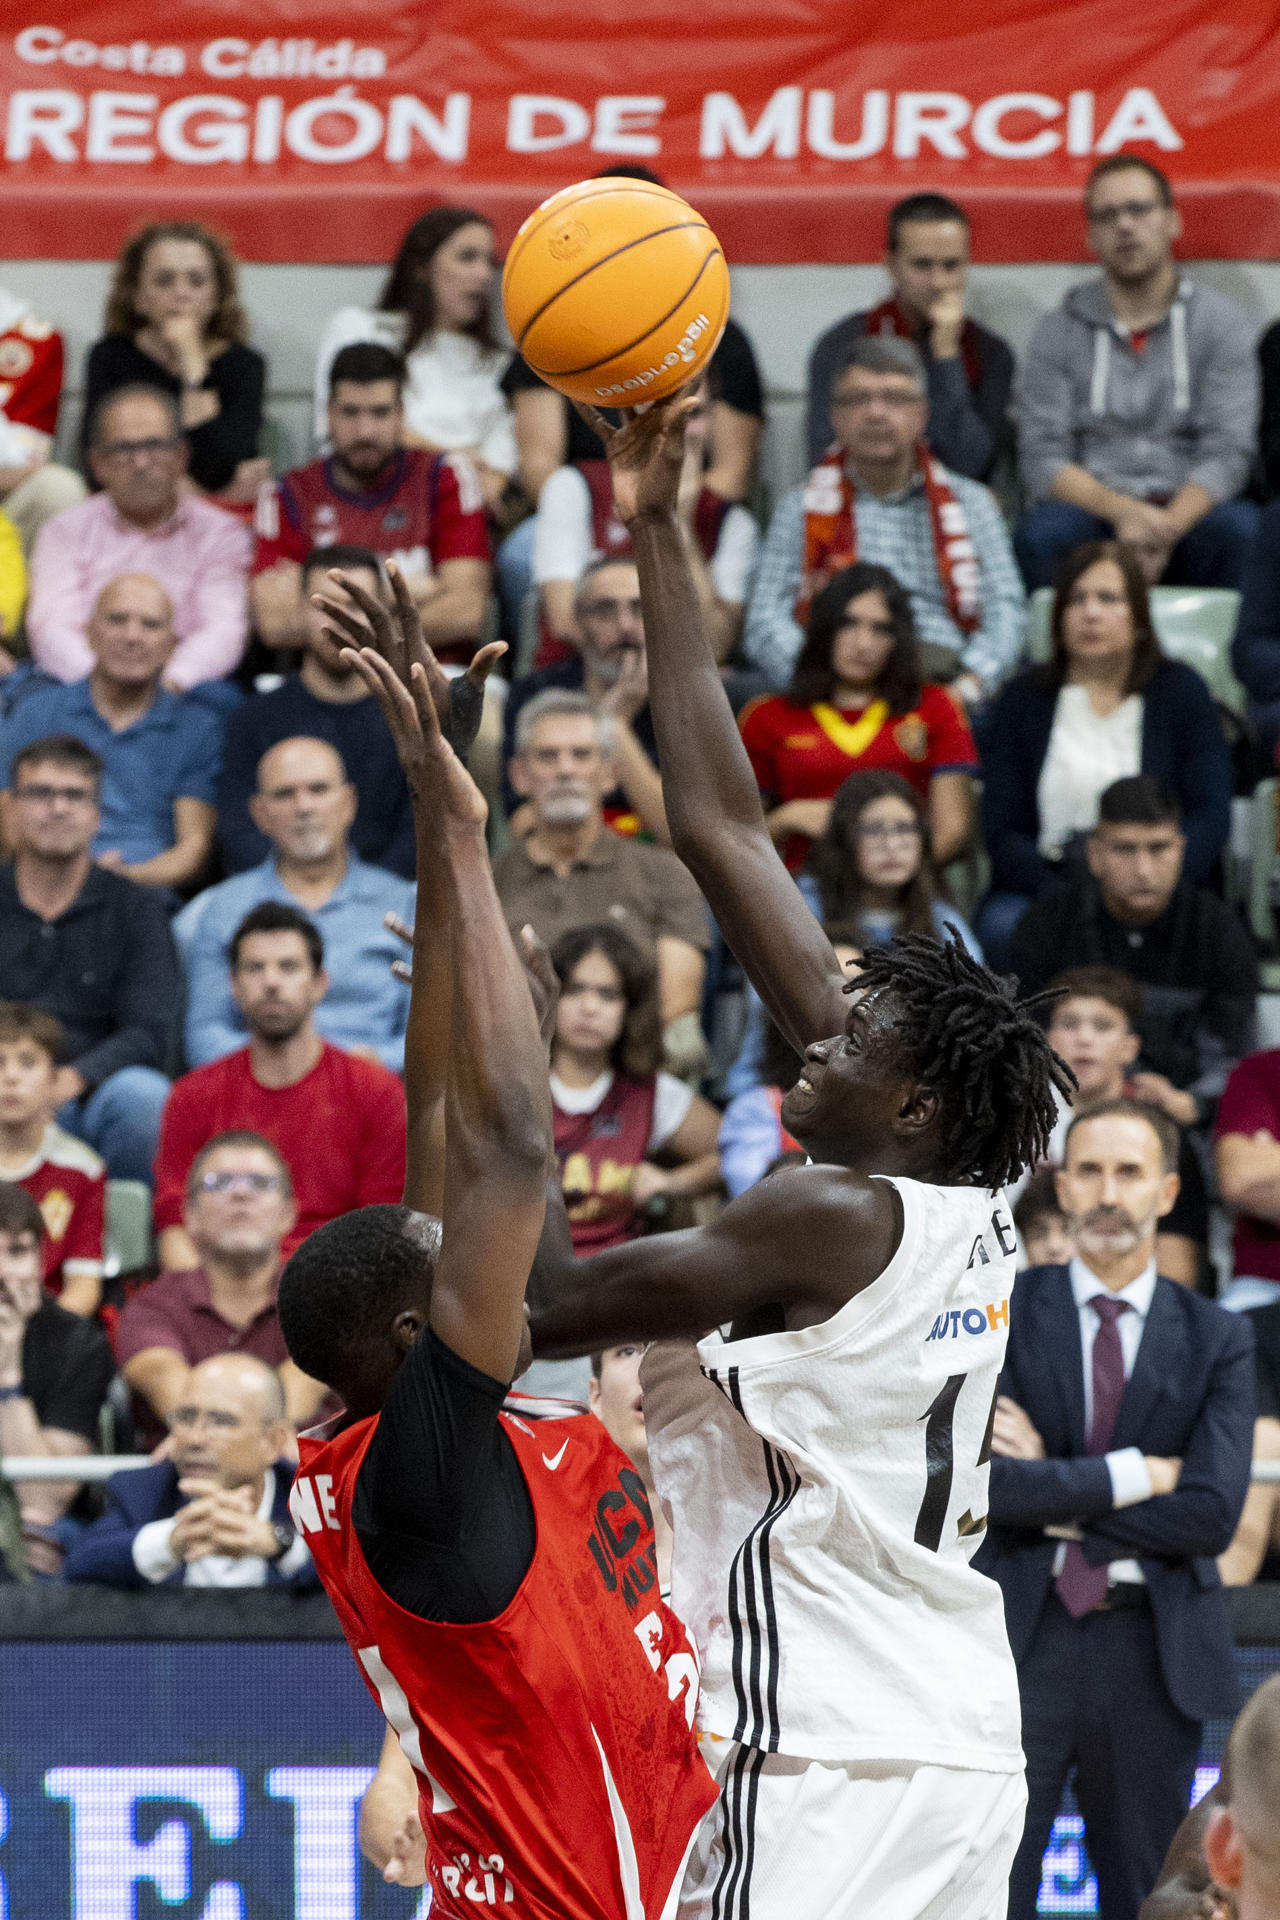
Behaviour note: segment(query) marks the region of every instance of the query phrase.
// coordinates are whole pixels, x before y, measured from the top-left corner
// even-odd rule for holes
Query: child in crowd
[[[1073,1110],[1077,1112],[1099,1102],[1125,1098],[1160,1106],[1177,1125],[1180,1115],[1169,1110],[1161,1096],[1168,1084],[1161,1076],[1134,1071],[1140,1048],[1141,987],[1127,975],[1112,967],[1090,966],[1065,971],[1052,982],[1049,991],[1060,995],[1051,1004],[1048,1026],[1049,1043],[1076,1075],[1078,1087]],[[1196,1287],[1204,1270],[1208,1236],[1208,1201],[1199,1157],[1187,1132],[1179,1127],[1179,1192],[1173,1208],[1161,1223],[1156,1243],[1159,1272],[1186,1286]],[[1047,1165],[1061,1164],[1071,1112],[1063,1105],[1050,1144]]]
[[[654,968],[625,934],[605,924],[565,933],[550,952],[561,986],[550,1059],[556,1147],[575,1252],[581,1256],[638,1236],[645,1228],[647,1211],[656,1200],[692,1199],[720,1188],[720,1172],[716,1152],[717,1114],[710,1104],[678,1079],[658,1069],[661,1043]]]
[[[53,1118],[59,1103],[58,1072],[65,1045],[59,1021],[34,1007],[0,1000],[0,1179],[23,1187],[38,1204],[44,1221],[44,1284],[66,1310],[85,1317],[95,1315],[101,1299],[106,1178],[105,1162],[88,1146],[59,1127]]]
[[[1055,1175],[1053,1169],[1046,1169],[1028,1178],[1013,1208],[1014,1223],[1023,1251],[1022,1268],[1068,1264],[1074,1251],[1067,1218],[1057,1197]]]

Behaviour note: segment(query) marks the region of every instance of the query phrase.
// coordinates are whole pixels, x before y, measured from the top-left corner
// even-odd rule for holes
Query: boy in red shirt
[[[54,1017],[32,1006],[0,1001],[0,1179],[22,1186],[39,1205],[45,1225],[43,1245],[45,1287],[69,1311],[87,1317],[96,1313],[101,1295],[106,1177],[105,1163],[91,1148],[56,1125],[58,1065],[65,1051],[62,1027]]]

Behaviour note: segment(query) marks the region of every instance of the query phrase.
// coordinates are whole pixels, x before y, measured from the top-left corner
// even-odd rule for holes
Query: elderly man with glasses
[[[1172,252],[1183,228],[1168,178],[1147,159],[1118,153],[1095,166],[1084,192],[1089,245],[1102,267],[1102,277],[1070,289],[1061,306],[1040,320],[1025,362],[1019,435],[1022,475],[1029,506],[1017,525],[1013,544],[1029,591],[1053,582],[1061,555],[1083,541],[1113,536],[1139,549],[1150,582],[1239,588],[1256,535],[1257,507],[1236,497],[1247,483],[1257,435],[1258,379],[1252,322],[1232,300],[1184,276]]]
[[[70,1549],[63,1567],[66,1579],[127,1588],[166,1585],[219,1589],[313,1586],[317,1581],[308,1548],[289,1521],[287,1501],[293,1470],[288,1454],[293,1442],[279,1379],[272,1368],[247,1353],[227,1353],[185,1370],[169,1416],[171,1456],[146,1468],[115,1474],[108,1482],[108,1510]]]
[[[89,431],[89,465],[101,491],[49,519],[41,529],[32,552],[27,628],[34,661],[54,678],[68,682],[83,679],[96,665],[88,640],[89,621],[102,587],[122,574],[145,574],[158,581],[170,598],[177,644],[165,668],[165,685],[178,692],[229,675],[240,661],[248,634],[248,577],[253,551],[252,533],[238,518],[183,488],[188,456],[174,398],[156,389],[136,386],[118,389],[100,404]]]
[[[117,1330],[117,1360],[134,1397],[134,1415],[144,1441],[151,1445],[163,1435],[187,1387],[188,1369],[225,1352],[252,1356],[277,1372],[286,1411],[296,1426],[311,1422],[324,1393],[289,1361],[275,1306],[283,1243],[296,1224],[293,1183],[283,1155],[262,1136],[246,1130],[219,1133],[194,1158],[187,1176],[183,1223],[199,1265],[184,1271],[169,1271],[131,1297],[121,1313]]]

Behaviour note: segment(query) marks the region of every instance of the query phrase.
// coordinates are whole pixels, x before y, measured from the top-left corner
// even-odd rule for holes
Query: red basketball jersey
[[[575,1255],[580,1258],[639,1235],[644,1224],[636,1212],[631,1191],[634,1168],[646,1159],[653,1126],[656,1091],[656,1074],[638,1081],[618,1074],[598,1107],[583,1114],[567,1114],[553,1104],[555,1147]]]
[[[376,1426],[376,1415],[327,1438],[304,1435],[290,1506],[359,1665],[418,1778],[434,1917],[466,1920],[491,1907],[520,1920],[671,1920],[692,1835],[717,1796],[692,1732],[699,1683],[696,1656],[681,1624],[659,1598],[653,1538],[644,1488],[631,1464],[592,1416],[529,1423],[507,1413],[500,1416],[531,1494],[536,1528],[535,1557],[513,1601],[495,1621],[475,1625],[435,1624],[403,1611],[377,1586],[350,1521],[357,1474]]]

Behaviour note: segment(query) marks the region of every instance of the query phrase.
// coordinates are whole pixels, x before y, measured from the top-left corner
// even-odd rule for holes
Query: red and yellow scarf
[[[806,623],[812,599],[832,575],[858,560],[855,512],[856,490],[848,475],[843,451],[836,445],[809,474],[804,495],[804,552],[800,591],[794,614],[801,627]],[[946,471],[922,440],[916,448],[917,464],[922,474],[939,577],[944,589],[949,613],[962,632],[971,633],[980,623],[980,573],[964,510],[950,487]]]

